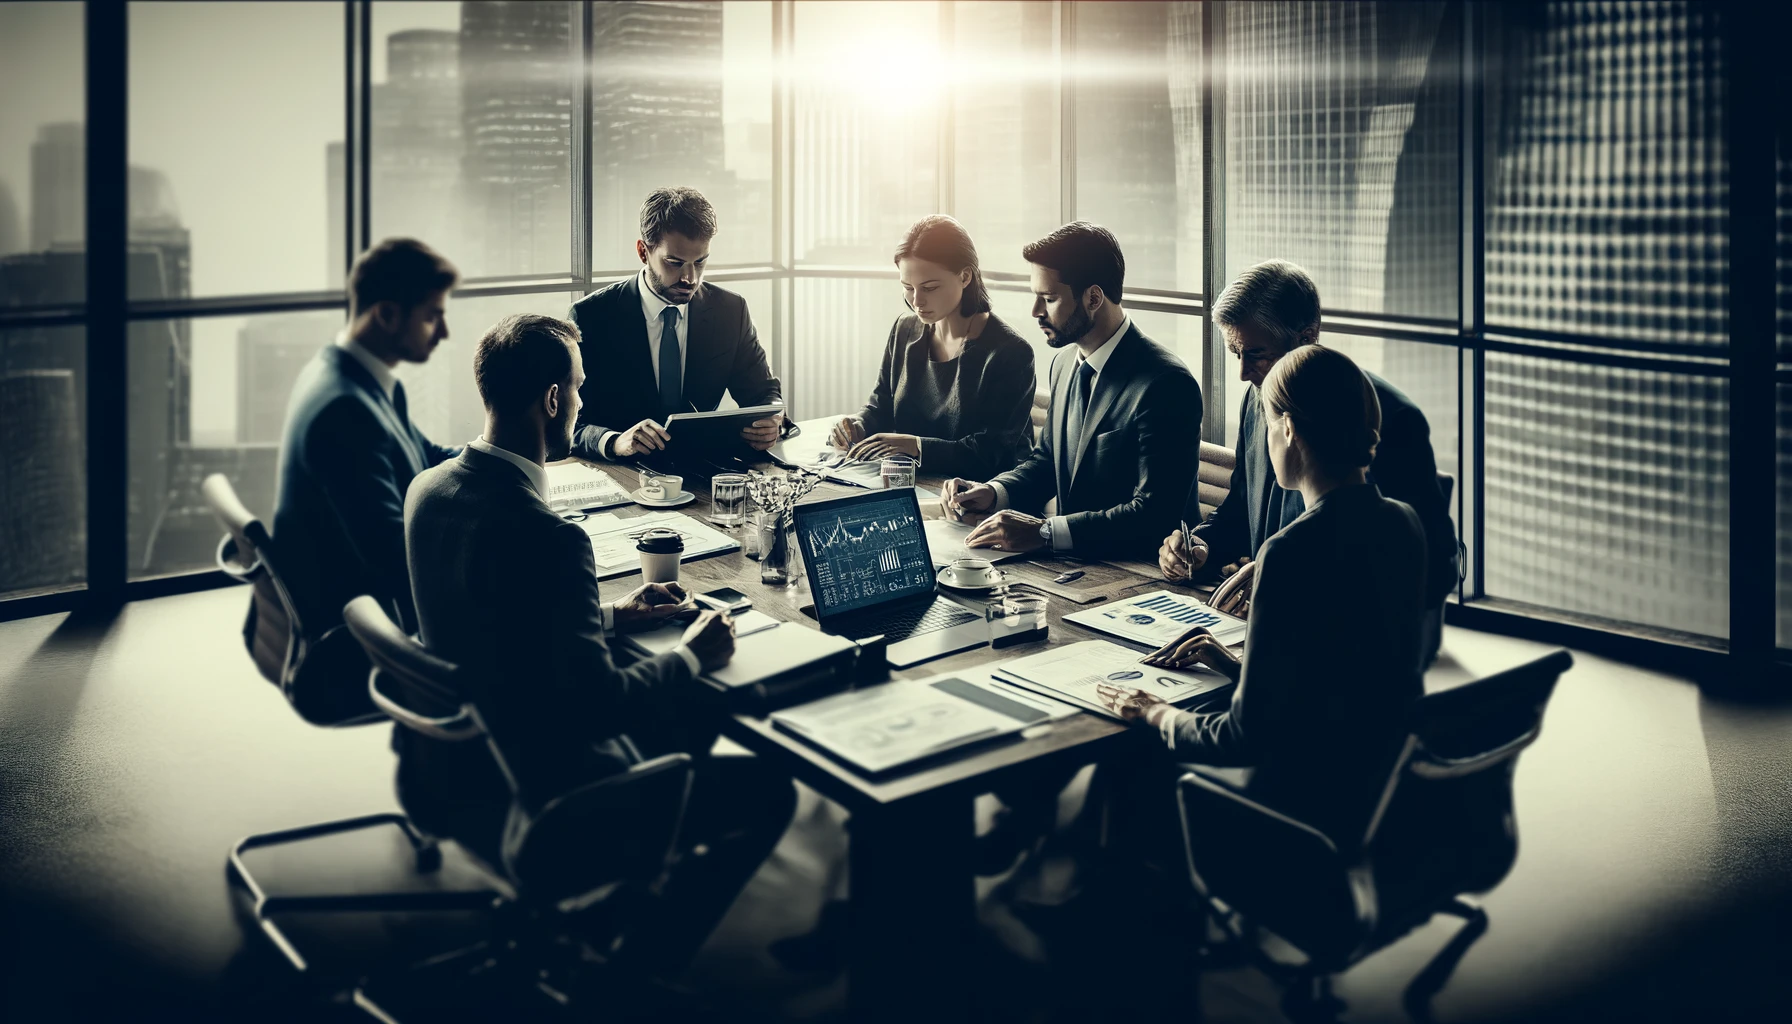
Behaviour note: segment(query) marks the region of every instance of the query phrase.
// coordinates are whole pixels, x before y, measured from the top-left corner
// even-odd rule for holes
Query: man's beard
[[[657,297],[669,305],[684,305],[689,303],[694,297],[696,286],[691,286],[690,291],[682,297],[678,297],[673,294],[673,286],[664,285],[650,274],[648,276],[650,285]]]
[[[1051,327],[1053,331],[1046,339],[1049,347],[1054,349],[1061,348],[1079,341],[1083,337],[1093,328],[1093,319],[1079,306],[1074,309],[1068,322],[1061,328],[1042,319],[1038,321],[1042,328]]]
[[[551,425],[551,433],[546,446],[546,460],[550,462],[564,459],[570,456],[573,442],[574,423],[572,417],[568,416]]]

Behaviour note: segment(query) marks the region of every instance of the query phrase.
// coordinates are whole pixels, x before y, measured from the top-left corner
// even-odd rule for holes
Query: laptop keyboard
[[[978,619],[976,614],[950,600],[936,599],[931,605],[874,616],[852,622],[852,632],[856,635],[884,634],[888,643],[896,643],[914,636],[963,624]]]

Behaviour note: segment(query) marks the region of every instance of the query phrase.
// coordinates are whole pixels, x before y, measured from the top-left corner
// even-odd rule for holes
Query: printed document
[[[1020,557],[1020,553],[999,551],[988,547],[970,548],[963,543],[973,527],[947,519],[924,519],[924,528],[933,563],[937,566],[942,566],[957,558],[966,557],[980,558],[997,563]]]
[[[681,560],[688,561],[715,553],[739,549],[739,543],[725,533],[696,518],[675,512],[660,512],[626,518],[610,513],[590,516],[579,524],[591,539],[598,579],[606,579],[636,571],[641,566],[636,540],[648,530],[660,528],[675,530],[684,538],[685,550]]]
[[[774,724],[873,774],[971,743],[1024,729],[1028,722],[958,696],[921,680],[900,680],[829,697],[771,715]]]
[[[1093,630],[1154,647],[1159,647],[1176,639],[1192,626],[1202,626],[1209,630],[1219,642],[1229,646],[1243,640],[1247,627],[1245,620],[1217,611],[1194,597],[1160,589],[1119,602],[1076,612],[1065,617],[1065,621]]]
[[[1140,653],[1105,640],[1089,640],[997,665],[995,677],[1023,685],[1042,693],[1113,718],[1119,718],[1101,700],[1096,689],[1102,684],[1142,690],[1176,705],[1230,684],[1230,679],[1206,669],[1180,670],[1157,668],[1140,663]]]
[[[571,461],[548,465],[546,469],[549,491],[546,502],[558,511],[613,507],[630,503],[632,499],[624,488],[601,470],[583,463]]]

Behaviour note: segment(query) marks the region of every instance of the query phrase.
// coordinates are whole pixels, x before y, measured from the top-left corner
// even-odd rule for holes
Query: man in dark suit
[[[671,975],[682,969],[777,842],[794,812],[794,787],[752,756],[710,756],[723,716],[720,697],[696,679],[697,672],[726,664],[733,652],[732,624],[724,614],[701,612],[672,652],[622,665],[613,658],[605,634],[695,610],[677,585],[649,584],[609,606],[601,601],[590,542],[579,525],[561,518],[546,505],[546,462],[568,456],[584,381],[576,327],[555,318],[530,314],[502,320],[479,342],[474,373],[487,413],[485,432],[457,458],[419,476],[406,499],[405,537],[423,642],[462,668],[463,698],[474,704],[521,790],[517,802],[484,744],[437,743],[408,730],[395,730],[401,801],[423,827],[452,837],[497,864],[515,854],[504,838],[547,802],[583,784],[611,775],[644,758],[681,750],[695,757],[696,776],[679,843],[686,852],[659,894],[663,905],[642,916],[650,930],[631,935],[623,954],[634,964]],[[593,834],[591,844],[617,841]]]
[[[1170,530],[1159,548],[1159,563],[1167,578],[1203,581],[1246,574],[1220,603],[1223,610],[1248,612],[1253,559],[1265,541],[1299,517],[1306,508],[1300,492],[1279,487],[1269,456],[1258,392],[1270,369],[1289,351],[1317,340],[1320,330],[1320,301],[1315,284],[1303,268],[1283,260],[1269,260],[1245,271],[1216,300],[1213,313],[1241,367],[1240,378],[1251,385],[1243,399],[1234,470],[1228,497],[1193,531],[1193,551],[1187,549],[1178,530]],[[1424,655],[1426,665],[1436,653],[1441,636],[1442,603],[1458,581],[1457,535],[1437,480],[1436,462],[1424,413],[1397,387],[1367,370],[1381,405],[1381,433],[1367,477],[1385,497],[1408,504],[1418,515],[1426,536],[1428,616]],[[1198,487],[1189,491],[1184,517],[1192,523],[1200,518]]]
[[[584,411],[578,420],[574,452],[587,459],[618,459],[651,454],[667,448],[666,418],[675,413],[716,410],[726,389],[742,408],[782,402],[781,385],[772,372],[742,296],[701,280],[717,224],[715,210],[695,188],[671,187],[653,191],[642,207],[636,252],[644,267],[635,277],[602,288],[575,303],[568,316],[580,330],[583,361],[592,373],[583,391]],[[743,442],[762,452],[778,440],[783,419],[778,413],[756,421],[741,431]]]
[[[357,258],[348,279],[349,321],[342,333],[307,365],[294,384],[284,426],[273,534],[283,576],[309,639],[314,642],[342,623],[342,606],[355,596],[369,593],[396,610],[408,630],[416,624],[404,554],[403,506],[406,489],[416,475],[459,451],[432,443],[409,419],[406,391],[392,371],[399,362],[423,363],[449,334],[444,305],[459,276],[451,263],[420,241],[395,237],[383,241]],[[355,688],[364,695],[364,677]]]
[[[969,534],[966,544],[1017,552],[1043,548],[1090,557],[1141,555],[1149,551],[1149,541],[1174,523],[1197,468],[1198,453],[1189,440],[1198,436],[1202,413],[1201,389],[1181,361],[1138,329],[1121,307],[1125,260],[1115,237],[1104,228],[1083,221],[1065,225],[1022,250],[1031,270],[1035,317],[1052,348],[1072,347],[1053,360],[1048,423],[1038,444],[1019,466],[984,483],[947,480],[941,498],[950,515],[991,513]],[[1040,519],[1047,501],[1057,499],[1056,515]]]

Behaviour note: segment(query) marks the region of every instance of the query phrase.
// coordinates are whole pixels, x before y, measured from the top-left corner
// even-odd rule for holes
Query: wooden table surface
[[[1061,782],[1065,769],[1096,761],[1120,744],[1150,742],[1143,733],[1085,711],[998,745],[978,748],[956,759],[873,781],[752,715],[733,716],[723,733],[850,811],[848,933],[845,937],[851,1019],[907,1020],[961,1017],[969,1005],[966,986],[975,985],[974,798],[1000,785],[1025,785],[1034,776]],[[737,551],[682,563],[679,580],[693,593],[728,585],[750,596],[755,608],[781,620],[816,628],[803,609],[811,603],[806,578],[787,588],[762,585],[757,562]],[[1049,632],[1047,639],[1000,649],[976,648],[892,673],[895,678],[918,678],[942,673],[985,674],[996,663],[1059,646],[1104,636],[1063,622],[1064,614],[1092,606],[1048,596]],[[1070,587],[1100,592],[1106,601],[1174,585],[1145,575],[1146,564],[1120,565],[1036,556],[1003,565],[1013,577],[1043,582],[1073,567],[1086,573]],[[678,511],[703,518],[713,510],[706,481],[686,478],[686,486],[698,499]],[[642,475],[629,465],[601,464],[597,466],[632,491]],[[639,584],[638,573],[604,581],[604,593],[612,599]],[[824,482],[811,499],[847,495],[861,489]],[[646,513],[639,505],[610,510],[625,518]],[[921,502],[925,518],[940,516],[938,501]],[[941,480],[923,478],[922,484],[936,490]],[[977,601],[952,596],[977,609]]]

